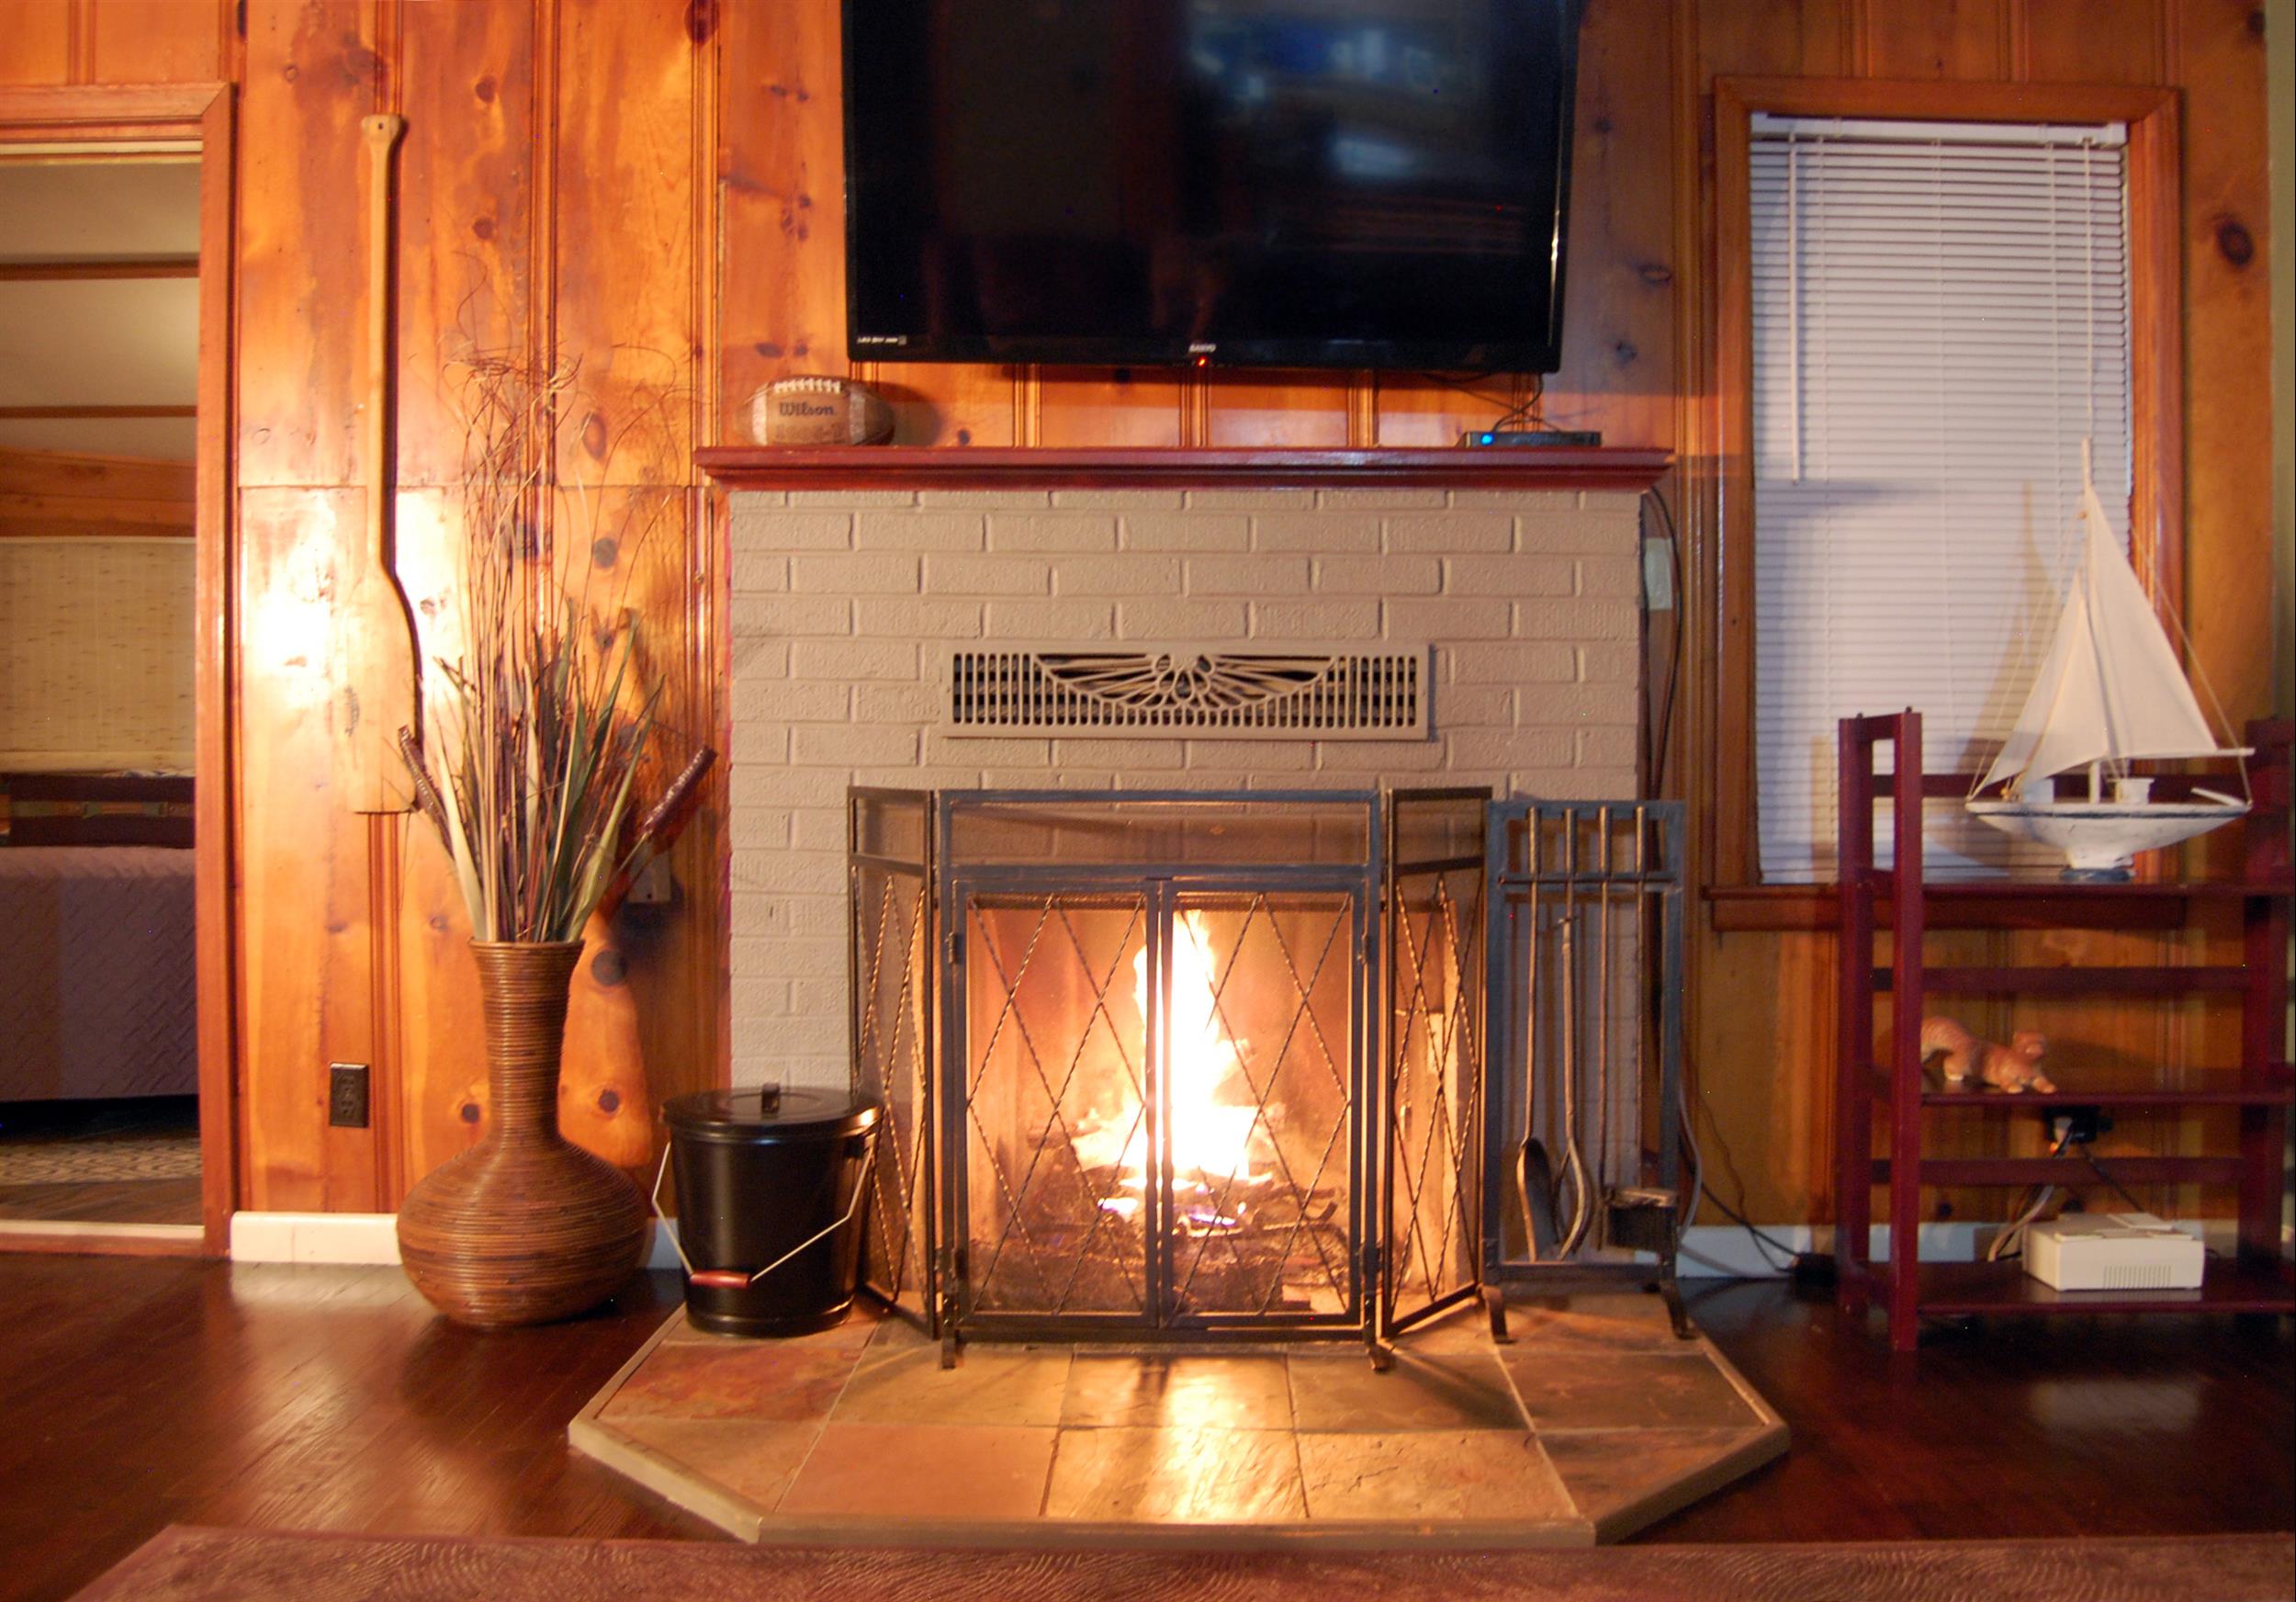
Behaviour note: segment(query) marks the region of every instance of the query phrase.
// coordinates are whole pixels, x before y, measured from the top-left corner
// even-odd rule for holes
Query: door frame
[[[238,1187],[233,818],[237,779],[231,763],[235,540],[231,507],[235,129],[231,85],[220,82],[180,85],[0,87],[0,141],[98,145],[145,141],[198,141],[200,173],[199,310],[195,483],[195,920],[197,1067],[202,1175],[200,1235],[164,1240],[137,1230],[9,1234],[0,1248],[226,1257]]]

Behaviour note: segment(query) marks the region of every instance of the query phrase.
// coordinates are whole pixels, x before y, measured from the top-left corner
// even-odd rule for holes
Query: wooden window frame
[[[200,182],[197,401],[194,474],[195,606],[195,924],[198,1109],[202,1164],[201,1228],[197,1255],[228,1257],[231,1219],[237,1202],[238,1152],[233,803],[232,701],[235,531],[231,517],[235,143],[233,89],[228,83],[171,85],[0,87],[0,141],[100,145],[151,141],[198,141]],[[118,1235],[11,1233],[0,1249],[177,1255],[177,1242],[140,1236],[131,1230]]]
[[[1715,527],[1716,668],[1714,753],[1755,750],[1755,568],[1757,538],[1754,497],[1750,155],[1752,115],[1964,122],[2126,124],[2131,317],[2132,557],[2161,615],[2180,619],[2183,603],[2182,239],[2178,94],[2171,87],[1721,76],[1714,85],[1716,365],[1713,423],[1717,462]],[[1761,883],[1756,838],[1758,764],[1717,760],[1707,764],[1712,852],[1707,896],[1716,929],[1830,929],[1834,897],[1831,886]]]

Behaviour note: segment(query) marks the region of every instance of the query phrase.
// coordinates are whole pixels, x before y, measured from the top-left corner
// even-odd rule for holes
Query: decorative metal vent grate
[[[956,736],[1087,735],[1179,739],[1412,739],[1427,738],[1428,648],[1350,652],[1311,647],[1239,649],[1225,646],[1182,644],[1117,649],[1066,647],[953,648],[948,667],[945,728]]]

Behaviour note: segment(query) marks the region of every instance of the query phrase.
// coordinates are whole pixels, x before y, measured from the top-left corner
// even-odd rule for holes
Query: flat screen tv
[[[1559,361],[1579,0],[847,0],[844,13],[850,354],[857,359],[1553,371]]]

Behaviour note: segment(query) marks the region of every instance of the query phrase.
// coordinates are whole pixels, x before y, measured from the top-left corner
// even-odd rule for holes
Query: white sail
[[[2111,531],[2092,483],[2084,481],[2082,513],[2087,531],[2085,553],[2048,655],[2006,742],[1979,787],[2015,776],[2021,784],[2096,762],[2226,754],[2207,724],[2167,634]]]

